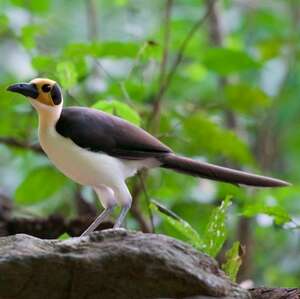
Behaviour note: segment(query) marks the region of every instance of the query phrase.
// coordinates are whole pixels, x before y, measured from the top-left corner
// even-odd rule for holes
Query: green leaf
[[[2,14],[0,14],[0,34],[3,34],[9,27],[9,20],[7,16]]]
[[[260,53],[261,59],[266,60],[272,59],[280,55],[283,47],[288,41],[282,38],[278,37],[271,37],[273,38],[268,38],[261,41],[257,44],[257,47]]]
[[[48,12],[49,7],[51,2],[49,1],[51,0],[45,0],[41,1],[31,0],[30,3],[30,9],[35,12],[40,12],[40,13],[44,12]],[[28,0],[24,1],[27,2],[28,2]]]
[[[242,263],[242,260],[239,254],[240,243],[237,240],[232,246],[225,254],[226,261],[222,266],[222,268],[227,275],[228,275],[231,280],[235,282],[240,267]]]
[[[184,71],[185,71],[187,77],[193,80],[198,82],[202,80],[207,74],[207,70],[202,64],[198,63],[192,63],[187,66]]]
[[[76,71],[76,69],[73,63],[69,61],[65,61],[58,63],[56,69],[58,78],[59,78],[60,83],[64,89],[69,89],[75,85],[76,85],[78,77],[78,75]]]
[[[48,0],[37,1],[35,0],[11,0],[11,1],[14,5],[26,8],[33,12],[47,12],[49,8],[50,4],[50,1]]]
[[[42,55],[38,55],[38,56],[33,57],[31,61],[32,67],[39,72],[45,73],[54,72],[56,63],[55,59],[49,56]]]
[[[247,205],[243,210],[243,215],[247,217],[251,217],[255,216],[259,214],[265,214],[274,217],[275,223],[279,225],[282,225],[291,221],[292,221],[292,219],[285,209],[282,207],[278,205],[274,206],[267,206],[267,205],[263,203],[259,204],[251,205]]]
[[[60,240],[66,240],[71,238],[69,234],[68,233],[64,233],[57,238]]]
[[[186,241],[197,249],[201,250],[203,246],[202,241],[200,237],[196,231],[191,227],[189,223],[182,219],[177,215],[165,207],[155,201],[151,201],[150,207],[152,211],[159,214],[162,218],[165,221],[169,224],[177,231],[185,237]]]
[[[114,0],[116,6],[120,6],[120,7],[124,6],[128,4],[128,0]]]
[[[101,100],[97,102],[91,107],[117,116],[118,116],[140,127],[141,121],[139,114],[126,104],[122,102],[114,100],[108,101]]]
[[[191,155],[202,155],[211,156],[215,155],[218,156],[222,155],[235,161],[241,163],[253,163],[253,159],[250,151],[245,143],[232,131],[224,128],[203,113],[195,113],[182,121],[183,127],[182,135],[186,137],[188,142],[184,143],[180,139],[177,147],[183,151],[187,151]],[[195,128],[201,128],[201,130],[195,130]]]
[[[69,57],[67,58],[82,57],[91,54],[91,52],[90,48],[91,48],[90,44],[86,43],[71,43],[73,44],[69,44],[64,50],[64,56]]]
[[[15,199],[18,204],[22,204],[29,205],[38,203],[43,200],[53,195],[58,191],[65,185],[67,181],[66,177],[50,166],[43,166],[34,169],[30,171],[23,181],[17,188],[15,194]]]
[[[99,43],[99,42],[92,43],[90,48],[90,52],[93,56],[98,57],[109,57],[122,58],[124,57],[135,58],[139,50],[140,45],[135,43],[128,43],[112,41],[112,42]]]
[[[215,257],[219,252],[222,248],[227,236],[226,221],[226,213],[230,205],[231,205],[230,196],[227,196],[225,200],[221,204],[219,207],[215,208],[211,215],[210,219],[207,225],[206,232],[204,240],[204,245],[203,250],[209,255]]]
[[[23,46],[27,49],[31,49],[36,48],[36,36],[42,32],[43,30],[43,28],[39,25],[35,25],[24,25],[26,26],[22,27],[21,34],[21,38]]]
[[[68,57],[72,58],[78,56],[76,57],[83,56],[90,56],[102,58],[104,57],[125,58],[123,57],[135,58],[138,53],[139,49],[141,45],[137,43],[127,42],[111,41],[109,42],[105,42],[83,43],[77,43],[71,44],[64,50],[64,54]]]
[[[262,108],[266,108],[270,103],[270,99],[266,93],[258,87],[255,87],[241,83],[243,84],[227,85],[225,89],[225,94],[228,101],[227,104],[231,109],[241,113],[250,114],[255,112]]]
[[[218,74],[225,75],[242,71],[260,68],[260,64],[247,54],[247,53],[235,50],[223,48],[211,48],[205,52],[202,61],[205,66],[209,69],[218,73]]]

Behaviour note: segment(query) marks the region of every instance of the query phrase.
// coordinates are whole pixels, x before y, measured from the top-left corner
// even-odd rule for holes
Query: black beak
[[[17,83],[19,84],[14,84],[9,86],[7,89],[9,91],[18,93],[24,95],[24,96],[34,98],[34,99],[37,98],[39,93],[38,92],[36,85],[31,83]]]

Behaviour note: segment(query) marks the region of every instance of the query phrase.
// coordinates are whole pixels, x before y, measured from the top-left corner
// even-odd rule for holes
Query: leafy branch
[[[160,109],[161,101],[163,97],[168,89],[176,72],[178,67],[182,61],[185,51],[189,43],[195,34],[202,25],[206,22],[208,18],[211,14],[213,10],[214,5],[217,0],[210,0],[205,13],[199,20],[195,22],[193,26],[192,26],[179,47],[179,49],[174,61],[170,68],[170,70],[161,82],[160,88],[159,88],[158,92],[154,98],[153,112],[150,118],[150,122],[153,122],[153,120],[159,111]],[[163,66],[160,70],[164,70]]]

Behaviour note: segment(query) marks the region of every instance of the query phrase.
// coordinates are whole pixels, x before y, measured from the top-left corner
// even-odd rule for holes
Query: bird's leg
[[[118,218],[117,218],[113,228],[120,228],[129,210],[131,206],[131,202],[130,204],[125,204],[127,205],[122,206],[120,214],[119,214]]]
[[[82,237],[94,231],[101,222],[110,215],[117,204],[114,194],[113,190],[105,186],[99,187],[94,189],[101,203],[105,208],[104,210],[94,221],[81,235],[80,237]]]
[[[102,221],[106,219],[105,218],[111,214],[114,208],[115,207],[109,207],[105,209],[94,221],[81,235],[80,237],[86,236],[87,235],[94,231]]]
[[[121,211],[114,225],[114,228],[120,228],[131,206],[132,200],[131,194],[130,193],[125,183],[124,183],[116,189],[114,189],[115,194],[118,202],[121,206]]]

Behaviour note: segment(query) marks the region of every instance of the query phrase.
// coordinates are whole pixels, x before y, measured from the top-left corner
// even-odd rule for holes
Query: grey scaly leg
[[[103,212],[99,215],[89,227],[82,233],[80,237],[81,237],[85,236],[94,231],[101,222],[102,222],[110,215],[117,204],[114,193],[112,189],[105,186],[101,186],[101,187],[94,188],[101,203],[105,208]]]
[[[114,229],[119,228],[120,228],[131,206],[132,200],[131,194],[130,193],[125,183],[125,181],[123,184],[118,186],[118,188],[114,189],[114,192],[117,200],[121,205],[121,211],[114,225]]]
[[[120,228],[129,210],[131,206],[131,204],[122,206],[121,211],[117,219],[116,220],[116,221],[113,228],[116,229],[116,228]]]
[[[108,207],[110,208],[106,208],[94,221],[81,235],[80,237],[82,237],[89,234],[94,231],[102,221],[106,219],[105,218],[111,214],[114,208],[115,207]]]

